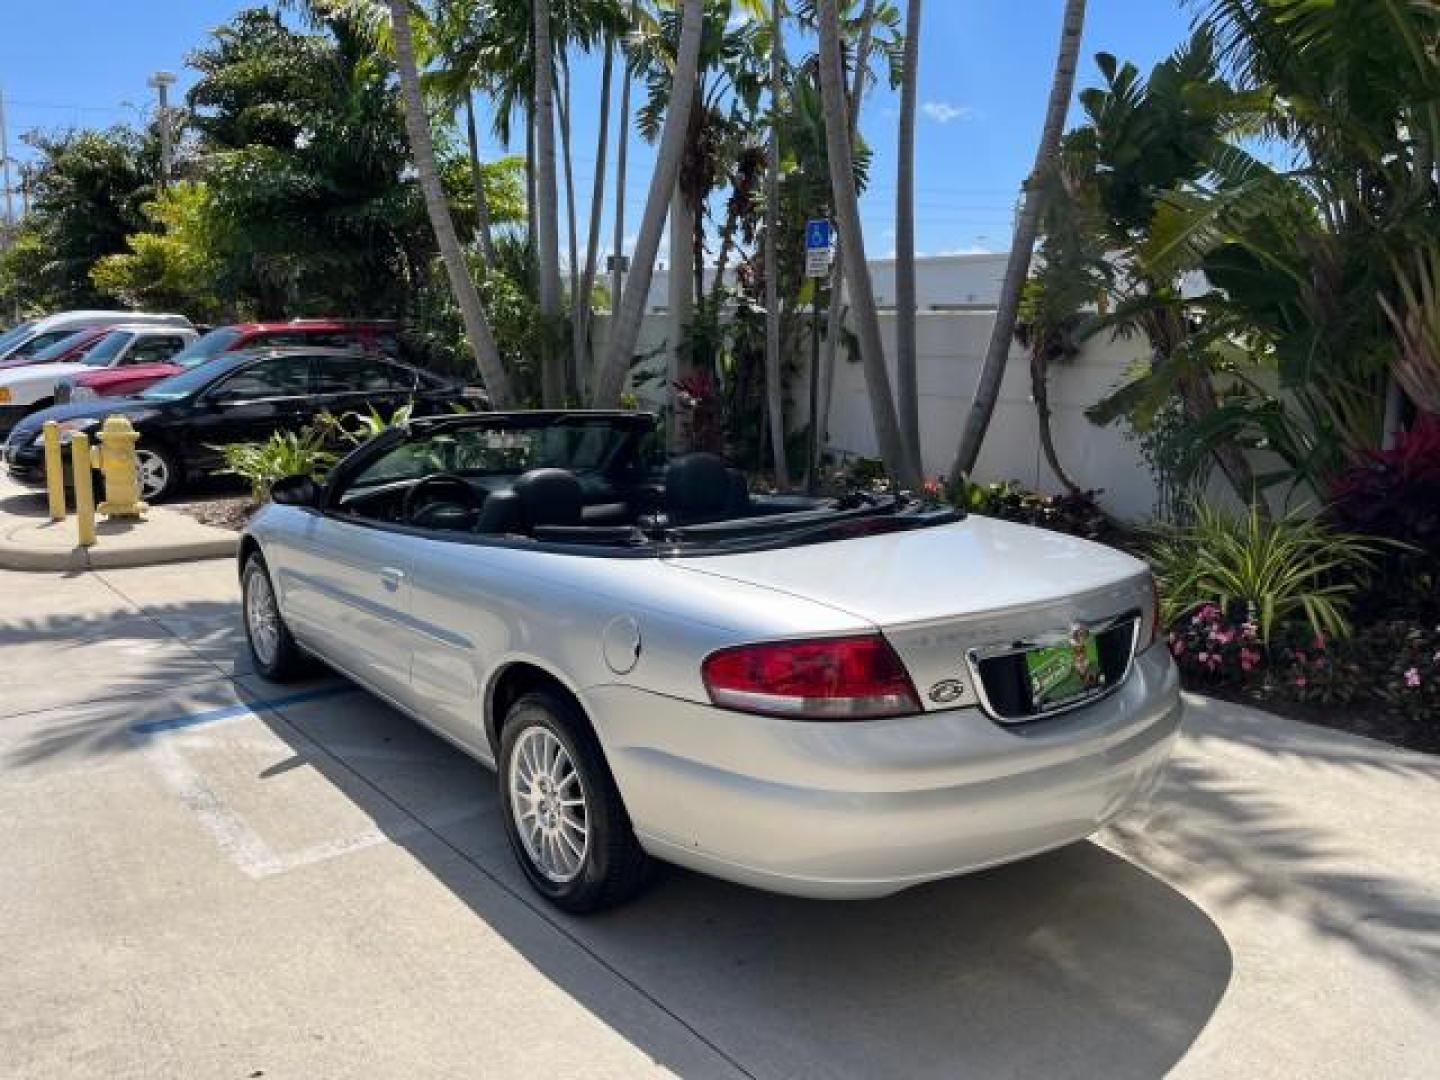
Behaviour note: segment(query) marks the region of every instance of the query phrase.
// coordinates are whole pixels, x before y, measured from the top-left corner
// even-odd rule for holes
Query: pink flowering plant
[[[1266,670],[1266,649],[1261,641],[1257,622],[1244,611],[1228,614],[1216,603],[1205,603],[1181,616],[1173,623],[1167,641],[1172,655],[1183,672],[1197,681],[1214,685],[1246,684],[1260,681]]]
[[[1362,637],[1368,645],[1373,638],[1369,651],[1375,660],[1374,673],[1377,695],[1394,709],[1414,719],[1428,719],[1440,726],[1440,626],[1396,622],[1378,625]]]

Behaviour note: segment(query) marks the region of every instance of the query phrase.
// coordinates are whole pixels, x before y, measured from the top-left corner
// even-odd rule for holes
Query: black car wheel
[[[635,895],[647,882],[652,864],[635,837],[619,793],[595,736],[572,700],[554,691],[540,690],[522,696],[509,709],[502,732],[498,775],[504,822],[512,849],[532,886],[554,905],[573,913],[588,913],[619,904]]]

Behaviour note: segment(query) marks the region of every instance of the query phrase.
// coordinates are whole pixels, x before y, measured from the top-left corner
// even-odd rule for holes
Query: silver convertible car
[[[317,656],[495,770],[509,842],[534,888],[565,910],[591,911],[634,895],[657,858],[765,889],[813,897],[872,897],[1066,845],[1089,835],[1149,791],[1175,739],[1181,712],[1176,672],[1157,634],[1155,586],[1144,564],[1101,545],[894,496],[860,493],[829,499],[751,495],[742,475],[711,454],[658,455],[654,417],[633,412],[483,413],[413,421],[379,436],[343,460],[322,486],[300,476],[281,481],[246,533],[240,553],[245,629],[260,672],[284,680]]]

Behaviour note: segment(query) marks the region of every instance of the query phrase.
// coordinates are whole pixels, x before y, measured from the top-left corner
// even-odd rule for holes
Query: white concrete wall
[[[1081,486],[1102,490],[1101,502],[1110,512],[1127,519],[1147,518],[1153,513],[1156,495],[1153,481],[1135,446],[1124,439],[1119,428],[1094,426],[1082,412],[1123,380],[1127,369],[1140,358],[1142,346],[1134,342],[1093,341],[1073,363],[1053,367],[1050,382],[1053,432],[1061,461]],[[920,312],[916,320],[923,466],[927,475],[942,476],[949,472],[995,318],[992,311]],[[978,481],[1015,479],[1034,489],[1051,493],[1061,489],[1040,452],[1037,421],[1031,396],[1027,355],[1013,347],[995,413],[975,472]],[[837,453],[875,456],[877,452],[862,366],[842,358],[838,367],[828,430],[828,447]],[[881,328],[894,379],[894,312],[881,312]]]
[[[961,305],[993,306],[997,303],[1008,259],[1008,253],[977,254],[918,257],[916,261],[916,294],[918,307],[922,309]],[[876,303],[880,308],[891,307],[896,303],[895,282],[895,259],[872,259],[869,264]],[[653,276],[646,306],[647,314],[667,310],[669,281],[664,260],[658,263]],[[707,267],[704,280],[708,289],[714,282],[714,267]],[[727,268],[726,281],[734,282],[734,267]]]
[[[1153,516],[1156,498],[1153,480],[1135,445],[1123,438],[1120,427],[1096,427],[1083,412],[1125,379],[1127,369],[1143,356],[1143,343],[1101,339],[1092,340],[1074,362],[1053,367],[1050,382],[1053,431],[1060,459],[1082,487],[1101,490],[1100,502],[1108,511],[1123,519],[1140,520]],[[993,310],[922,311],[916,316],[923,465],[927,476],[945,476],[953,459],[994,320]],[[996,409],[974,476],[984,482],[1013,479],[1043,492],[1058,492],[1062,488],[1045,463],[1039,447],[1038,426],[1030,391],[1028,359],[1022,348],[1013,348]],[[878,456],[863,369],[842,351],[838,362],[828,428],[827,449],[841,456]],[[647,315],[641,334],[640,353],[662,348],[667,334],[664,315]],[[791,425],[805,424],[806,376],[802,366],[791,389]],[[894,380],[894,311],[880,313],[882,335]],[[664,382],[657,379],[638,391],[643,407],[658,409],[663,402]],[[602,315],[596,320],[597,355],[602,353],[609,319]],[[648,365],[663,373],[663,352]]]

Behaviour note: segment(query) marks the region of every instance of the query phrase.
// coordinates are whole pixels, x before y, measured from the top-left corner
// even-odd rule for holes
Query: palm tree
[[[476,207],[477,222],[476,227],[481,251],[487,265],[494,265],[497,257],[492,230],[493,226],[488,197],[485,189],[480,159],[473,93],[467,89],[463,100],[471,179]]]
[[[582,384],[589,380],[589,334],[592,312],[591,299],[595,284],[600,243],[600,228],[606,185],[606,167],[609,138],[609,124],[615,48],[614,35],[607,35],[602,70],[595,170],[591,202],[585,264],[578,295],[572,301],[577,314],[575,351],[577,371]],[[616,198],[617,208],[623,201],[623,188]]]
[[[704,17],[704,0],[684,0],[669,109],[666,114],[631,271],[612,331],[607,353],[596,380],[593,403],[600,408],[617,406],[638,338],[670,197],[675,188],[695,94]]]
[[[564,361],[554,343],[561,309],[558,225],[559,216],[554,106],[554,70],[550,0],[533,0],[534,79],[532,121],[535,133],[535,154],[536,200],[531,210],[535,232],[539,272],[538,302],[541,318],[545,321],[544,338],[545,344],[541,361],[542,401],[547,408],[562,406],[565,392]]]
[[[896,332],[896,379],[898,420],[907,449],[913,460],[922,466],[919,418],[916,345],[917,317],[915,247],[915,135],[922,0],[908,0],[899,122],[896,217],[896,281],[897,309]]]
[[[1005,276],[997,306],[996,318],[973,400],[950,473],[950,485],[957,488],[974,467],[997,402],[1038,229],[1042,203],[1038,186],[1040,177],[1058,150],[1073,89],[1086,9],[1085,0],[1066,0],[1060,43],[1043,129],[1032,170],[1026,181],[1024,201],[1017,219]]]
[[[827,428],[840,340],[843,330],[845,307],[843,300],[845,259],[837,256],[832,267],[829,288],[829,300],[821,370],[819,439],[824,440]],[[851,142],[858,136],[859,108],[864,92],[877,18],[877,0],[865,0],[857,22],[858,41],[848,106]],[[836,236],[836,245],[843,253],[843,238]]]
[[[396,64],[401,86],[406,128],[425,205],[480,374],[494,406],[498,408],[513,407],[515,399],[510,379],[503,365],[478,293],[470,276],[440,180],[433,140],[422,94],[411,29],[408,0],[388,0]]]
[[[885,358],[859,214],[853,155],[836,0],[821,0],[817,8],[820,37],[819,71],[824,107],[826,140],[834,208],[843,241],[842,250],[851,287],[861,357],[880,454],[891,477],[905,487],[917,491],[923,481],[918,464],[912,458],[899,430]]]
[[[782,491],[790,487],[786,449],[781,352],[781,317],[779,291],[778,243],[780,171],[780,127],[783,84],[783,0],[772,0],[771,11],[772,36],[771,47],[771,119],[767,153],[764,263],[765,273],[766,307],[765,372],[768,420],[773,459],[775,484]]]
[[[622,53],[623,76],[617,137],[613,245],[614,261],[611,270],[611,292],[610,301],[612,317],[618,313],[624,276],[622,264],[625,229],[625,210],[632,79],[628,46]],[[632,27],[636,14],[637,3],[633,0],[629,8]],[[626,34],[627,45],[630,34]]]

